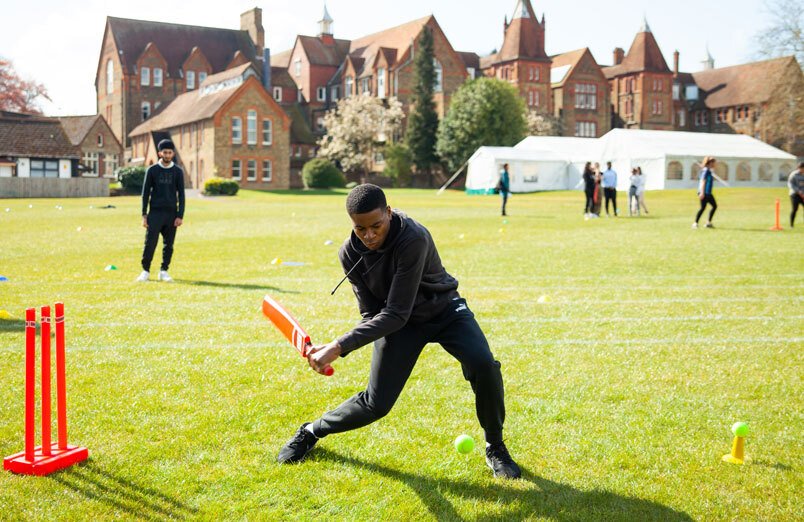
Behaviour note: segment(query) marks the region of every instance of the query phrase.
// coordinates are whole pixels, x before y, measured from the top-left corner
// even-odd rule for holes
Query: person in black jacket
[[[162,262],[158,280],[171,283],[172,279],[167,272],[172,258],[174,242],[177,228],[182,225],[185,208],[184,177],[183,170],[173,163],[175,148],[171,140],[165,139],[159,142],[157,146],[160,161],[148,168],[144,177],[142,196],[142,226],[147,229],[141,263],[143,271],[135,281],[144,282],[149,280],[150,267],[160,234],[162,235],[163,245]]]
[[[308,361],[311,367],[320,373],[333,361],[369,343],[374,343],[369,381],[366,388],[311,423],[304,423],[278,454],[278,463],[300,462],[321,437],[366,426],[388,414],[404,387],[425,344],[438,343],[461,363],[464,378],[469,381],[475,394],[476,412],[486,438],[486,461],[496,477],[519,478],[521,471],[510,455],[503,441],[503,424],[505,415],[503,381],[499,362],[494,359],[486,339],[467,304],[457,291],[458,283],[443,267],[432,237],[424,226],[387,205],[384,191],[375,185],[365,184],[356,187],[349,193],[346,203],[348,213],[353,223],[353,231],[339,251],[340,261],[355,294],[362,320],[355,328],[328,344],[314,346],[309,350]]]
[[[591,162],[586,162],[583,173],[582,178],[586,198],[584,215],[585,219],[589,219],[593,213],[594,207],[595,175],[591,166]]]

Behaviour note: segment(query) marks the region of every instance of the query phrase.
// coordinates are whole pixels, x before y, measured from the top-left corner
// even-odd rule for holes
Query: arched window
[[[443,92],[443,70],[442,66],[438,60],[434,58],[433,60],[435,81],[434,79],[434,92]]]
[[[112,59],[108,59],[106,66],[106,93],[109,94],[113,93],[114,89],[114,67]]]
[[[736,181],[751,181],[751,168],[748,162],[743,161],[738,164],[736,172]]]
[[[676,161],[672,161],[667,165],[666,174],[666,180],[683,180],[683,166],[680,162]]]
[[[793,165],[785,163],[780,166],[778,181],[786,182],[789,176],[793,169]]]
[[[766,163],[762,163],[759,167],[759,177],[758,177],[760,181],[772,181],[773,179],[772,172],[772,168],[770,164]]]
[[[729,177],[729,167],[727,163],[718,160],[715,164],[714,173],[724,181],[728,181]]]

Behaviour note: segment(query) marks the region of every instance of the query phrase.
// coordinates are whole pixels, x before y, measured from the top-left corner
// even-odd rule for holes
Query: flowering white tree
[[[376,142],[384,142],[398,130],[404,116],[401,103],[395,98],[387,99],[387,105],[381,100],[367,94],[341,99],[336,108],[325,115],[324,122],[328,133],[319,140],[319,155],[340,163],[344,170],[364,174],[368,174]]]

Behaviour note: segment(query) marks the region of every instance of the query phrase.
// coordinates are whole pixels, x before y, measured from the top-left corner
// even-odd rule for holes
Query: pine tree
[[[413,97],[413,109],[409,117],[406,138],[413,160],[418,172],[430,174],[432,167],[438,160],[435,150],[438,121],[433,96],[436,79],[434,62],[433,37],[429,28],[425,27],[418,41],[418,48],[414,63],[416,78]]]

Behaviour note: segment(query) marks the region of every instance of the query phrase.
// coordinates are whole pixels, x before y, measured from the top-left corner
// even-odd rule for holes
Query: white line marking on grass
[[[610,303],[606,302],[605,306],[659,303],[726,303],[733,302],[738,303],[743,302],[747,303],[758,302],[783,302],[789,304],[793,301],[804,301],[804,296],[783,296],[779,297],[766,297],[702,298],[671,298],[616,300]],[[471,300],[476,303],[480,302],[486,305],[494,304],[495,305],[504,304],[519,307],[526,305],[550,306],[555,304],[562,305],[592,304],[597,306],[601,306],[601,298],[597,297],[585,299],[557,299],[545,304],[533,299],[529,300],[513,298],[509,299],[484,299],[475,297]]]
[[[739,344],[745,345],[756,344],[776,344],[781,343],[788,344],[792,344],[804,342],[804,337],[775,338],[765,337],[720,339],[714,338],[701,337],[699,338],[674,338],[658,339],[654,338],[638,339],[607,339],[603,340],[577,339],[534,340],[524,344],[537,345],[579,345],[583,346],[602,345],[664,345],[683,344],[706,345],[708,346],[730,344],[730,345]]]

